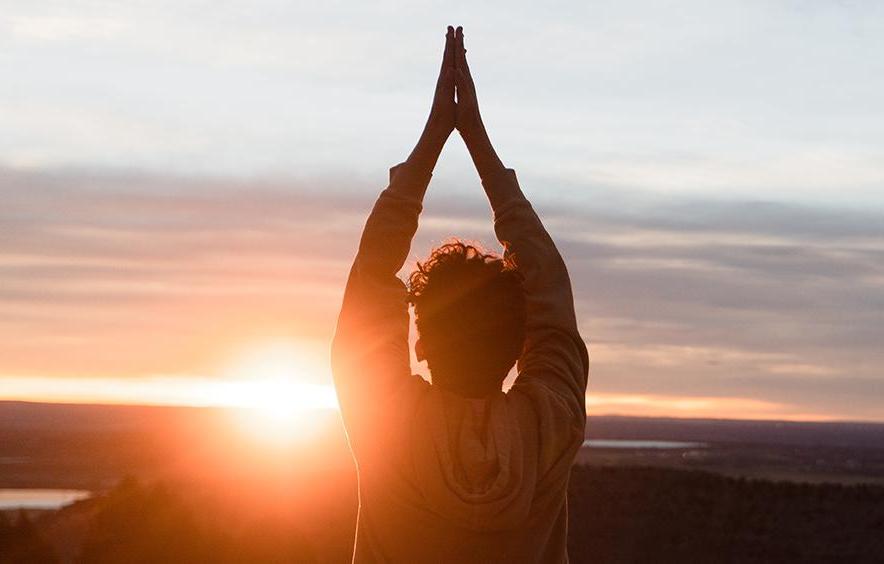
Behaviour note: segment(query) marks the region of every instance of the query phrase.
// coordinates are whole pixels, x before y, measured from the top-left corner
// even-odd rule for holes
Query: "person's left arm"
[[[443,62],[429,118],[418,142],[406,161],[392,168],[388,187],[381,193],[365,225],[357,254],[350,272],[332,346],[332,367],[341,411],[353,451],[358,452],[362,437],[384,429],[378,428],[397,391],[411,376],[408,339],[409,323],[407,292],[404,284],[396,275],[404,263],[417,228],[423,197],[442,148],[454,127],[455,113],[453,57],[454,30],[449,26]]]

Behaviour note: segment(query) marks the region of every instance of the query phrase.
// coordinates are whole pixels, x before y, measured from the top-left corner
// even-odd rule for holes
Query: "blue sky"
[[[731,402],[733,415],[744,408],[765,415],[884,419],[881,339],[884,329],[884,5],[873,2],[597,2],[390,3],[206,2],[0,2],[0,192],[6,204],[0,214],[1,375],[12,377],[199,374],[205,358],[180,352],[172,343],[241,340],[233,330],[220,335],[169,311],[217,312],[217,326],[238,322],[246,334],[286,325],[270,308],[297,317],[295,337],[325,346],[360,225],[390,166],[405,158],[425,121],[447,24],[463,25],[485,121],[504,161],[513,167],[569,259],[583,331],[595,352],[590,391],[626,403],[655,401],[679,415],[678,400]],[[493,242],[478,181],[460,140],[454,136],[437,168],[414,258],[453,233]],[[81,351],[103,347],[109,338],[126,354],[100,360]],[[50,346],[76,370],[59,370],[38,357]],[[243,270],[229,265],[254,265],[252,297],[243,298]]]

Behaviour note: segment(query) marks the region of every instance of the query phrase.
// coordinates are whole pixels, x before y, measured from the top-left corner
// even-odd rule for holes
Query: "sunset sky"
[[[516,169],[522,186],[559,244],[571,271],[581,329],[591,354],[588,412],[656,416],[884,420],[884,2],[705,2],[407,2],[66,2],[0,1],[0,399],[256,406],[286,397],[299,407],[333,407],[327,352],[348,269],[366,216],[393,165],[405,159],[426,120],[447,24],[462,25],[484,119],[504,163]],[[494,245],[489,209],[461,139],[454,135],[437,166],[408,268],[444,238],[456,235]]]

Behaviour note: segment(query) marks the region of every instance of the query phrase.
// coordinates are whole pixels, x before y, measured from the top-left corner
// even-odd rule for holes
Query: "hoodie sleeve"
[[[350,271],[332,345],[331,357],[333,374],[342,416],[353,452],[358,456],[363,437],[377,433],[392,410],[396,396],[410,381],[420,378],[411,376],[408,339],[409,331],[409,317],[406,286],[396,275],[407,257],[422,207],[422,199],[431,175],[404,163],[391,168],[389,186],[381,193],[365,225],[356,257]]]
[[[542,441],[548,444],[563,444],[555,438],[567,439],[569,445],[578,440],[582,442],[586,417],[585,398],[588,374],[588,352],[578,330],[569,275],[563,260],[550,236],[519,187],[515,172],[511,169],[502,169],[499,173],[482,181],[495,215],[495,231],[508,256],[512,257],[524,277],[527,309],[526,342],[517,366],[519,376],[509,394],[526,397],[539,422]]]

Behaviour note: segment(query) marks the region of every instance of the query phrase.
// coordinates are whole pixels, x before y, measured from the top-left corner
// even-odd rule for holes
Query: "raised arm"
[[[456,127],[464,140],[476,168],[481,178],[492,177],[505,168],[495,151],[490,140],[479,111],[475,85],[466,58],[466,51],[464,44],[462,27],[458,27],[455,34],[454,52],[455,56],[455,72],[457,92],[456,121]]]
[[[433,170],[443,147],[449,136],[455,128],[456,115],[455,88],[456,81],[455,72],[455,32],[452,26],[448,26],[446,36],[446,42],[440,71],[429,116],[418,142],[406,161],[409,166],[420,170],[428,174]]]
[[[569,275],[557,248],[520,188],[514,171],[505,167],[494,150],[479,112],[475,86],[466,59],[462,30],[457,28],[455,53],[457,97],[457,127],[466,144],[494,212],[496,233],[507,254],[514,256],[516,265],[523,274],[527,301],[526,344],[518,363],[519,377],[513,389],[527,391],[534,401],[544,404],[535,407],[539,412],[580,429],[580,441],[585,420],[585,395],[588,372],[588,357],[586,347],[578,331]]]
[[[357,453],[362,436],[383,431],[383,420],[398,391],[409,382],[410,370],[408,339],[409,322],[406,285],[395,275],[403,266],[416,230],[423,197],[441,150],[455,125],[454,76],[454,30],[449,26],[446,38],[446,48],[430,114],[420,138],[407,160],[391,169],[389,185],[380,195],[364,227],[358,251],[350,272],[332,346],[332,367],[341,410],[351,444]]]

